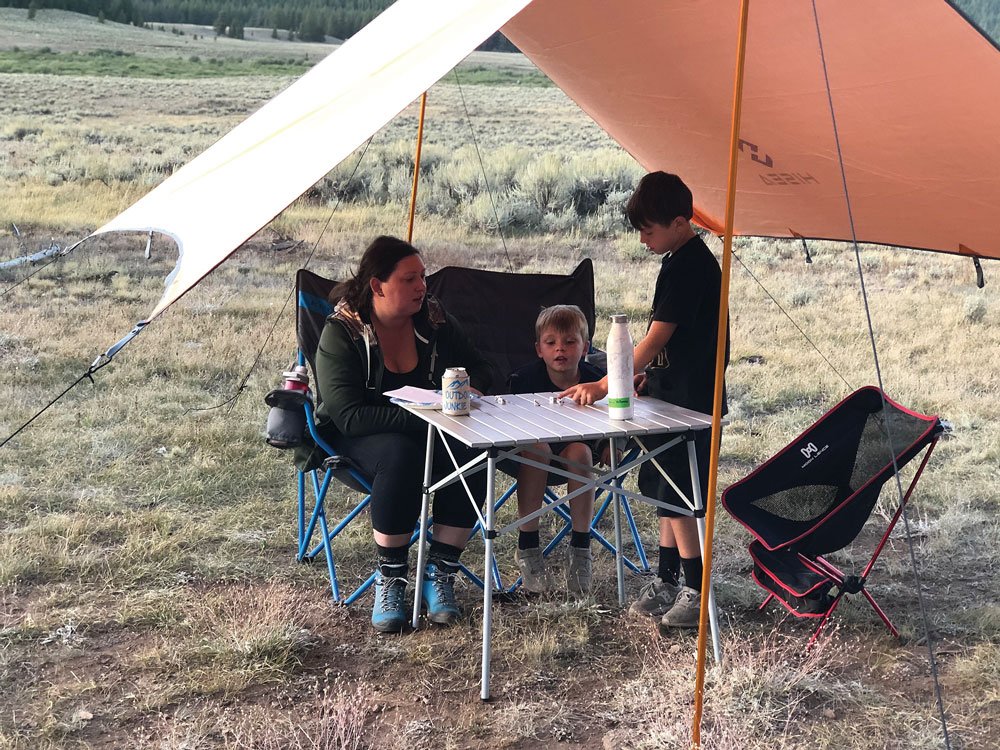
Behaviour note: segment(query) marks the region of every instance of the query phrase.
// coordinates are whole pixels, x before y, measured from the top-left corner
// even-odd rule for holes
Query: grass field
[[[264,393],[275,387],[293,352],[293,316],[285,305],[297,267],[334,276],[345,274],[373,234],[405,232],[405,154],[417,127],[412,106],[376,136],[363,167],[371,190],[339,205],[342,170],[336,170],[156,321],[91,382],[83,382],[0,451],[0,749],[71,748],[670,748],[686,746],[692,709],[694,637],[665,638],[615,608],[612,560],[599,555],[594,597],[505,604],[495,610],[493,702],[478,702],[480,594],[467,584],[458,591],[467,614],[458,627],[384,638],[369,632],[369,598],[350,608],[330,606],[325,567],[295,564],[294,480],[288,455],[263,445]],[[978,290],[967,258],[865,247],[862,256],[887,392],[898,401],[952,421],[911,506],[910,519],[954,748],[1000,746],[1000,525],[998,521],[1000,354],[996,264],[984,263],[988,286]],[[657,267],[613,213],[639,171],[557,88],[440,83],[429,94],[427,194],[414,234],[430,270],[448,264],[567,273],[584,256],[596,262],[600,342],[611,312],[627,312],[639,335]],[[896,643],[869,609],[849,599],[816,650],[803,657],[808,628],[756,607],[762,597],[748,577],[747,535],[722,514],[716,540],[717,587],[724,626],[725,663],[708,668],[703,741],[706,748],[939,748],[943,745],[905,536],[894,533],[870,586],[905,636]],[[112,217],[289,83],[285,76],[117,77],[87,74],[0,73],[5,110],[0,126],[0,262],[55,244],[66,246]],[[875,379],[851,248],[813,242],[808,266],[798,244],[749,239],[736,242],[732,300],[731,422],[723,441],[720,487],[744,475],[851,390]],[[157,237],[146,260],[144,238],[121,238],[71,254],[53,265],[0,269],[0,441],[31,417],[152,308],[175,259],[171,244]],[[123,27],[45,9],[30,26],[23,10],[0,9],[0,57],[47,47],[63,56],[107,49],[178,64],[191,58],[312,58],[312,45],[261,40],[241,43]],[[493,177],[510,177],[501,205],[551,174],[552,203],[535,196],[533,221],[511,220],[504,244],[473,204],[485,190],[447,205],[442,196],[448,187],[478,185],[472,131]],[[370,532],[361,521],[338,543],[340,574],[349,582],[365,576],[371,563]],[[573,189],[611,174],[620,182],[599,212],[573,210]],[[511,576],[513,539],[498,541],[501,571]],[[833,371],[768,296],[772,295],[838,371]],[[651,550],[655,522],[641,509],[638,521]],[[859,548],[835,556],[847,567],[862,559]],[[467,559],[474,566],[482,547],[474,541]],[[338,489],[337,508],[351,497]]]

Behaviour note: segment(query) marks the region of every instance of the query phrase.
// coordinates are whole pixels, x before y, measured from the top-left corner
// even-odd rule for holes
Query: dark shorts
[[[683,440],[657,456],[658,463],[688,498],[693,500],[689,458],[687,446],[688,440]],[[650,460],[640,466],[638,485],[641,493],[654,499],[680,507],[687,507],[683,501],[666,481]],[[699,480],[703,504],[708,490],[708,478],[710,458],[711,430],[700,430],[692,434],[696,452]],[[669,442],[678,436],[672,434],[648,436],[642,440],[650,450]],[[669,509],[657,507],[657,515],[661,517],[678,517],[686,515]]]

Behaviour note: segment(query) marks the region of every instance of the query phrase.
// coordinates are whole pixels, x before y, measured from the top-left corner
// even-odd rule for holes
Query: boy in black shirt
[[[555,305],[542,310],[536,321],[536,351],[539,358],[511,374],[508,386],[511,394],[557,392],[576,384],[600,379],[604,373],[583,360],[589,345],[588,321],[576,305]],[[593,517],[594,493],[593,489],[569,500],[572,529],[567,585],[571,593],[586,594],[590,590],[592,578],[592,556],[590,548],[590,525]],[[539,538],[539,522],[537,518],[520,527],[515,559],[521,573],[523,590],[534,593],[545,593],[555,587],[546,569]],[[519,518],[539,509],[542,505],[548,472],[539,468],[519,464],[517,497]],[[541,463],[550,463],[554,454],[579,464],[592,466],[591,445],[581,442],[555,444],[538,444],[523,455]],[[579,488],[581,483],[568,480],[568,493]]]
[[[640,241],[654,254],[664,256],[656,283],[647,334],[635,347],[636,392],[705,413],[712,413],[721,273],[718,262],[690,225],[693,212],[692,193],[678,176],[663,171],[645,175],[625,208],[630,224],[640,232]],[[701,591],[702,563],[696,519],[659,508],[659,575],[644,587],[630,609],[634,614],[660,618],[661,629],[698,626]],[[686,496],[691,497],[691,484],[686,445],[683,441],[660,455],[658,462]],[[677,505],[680,499],[650,461],[641,466],[638,480],[641,493]],[[591,384],[579,384],[562,393],[585,405],[607,396],[607,378]],[[710,430],[694,433],[702,497],[707,494]],[[652,448],[671,439],[665,435],[646,444]],[[680,585],[680,571],[684,572],[684,586]],[[723,390],[723,415],[727,407]]]

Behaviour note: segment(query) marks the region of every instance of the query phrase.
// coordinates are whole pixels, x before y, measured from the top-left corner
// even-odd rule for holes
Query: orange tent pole
[[[414,169],[409,210],[407,238],[407,242],[412,243],[417,192],[420,163],[427,96],[425,91],[421,97],[421,103],[418,124],[418,128],[417,139],[414,162]]]
[[[712,545],[714,533],[719,456],[721,437],[721,414],[726,341],[728,328],[728,305],[731,269],[731,255],[734,221],[741,109],[745,60],[749,0],[741,0],[734,92],[722,266],[722,273],[719,306],[710,460],[706,508],[702,587],[703,592],[710,592],[712,564]],[[701,748],[701,726],[704,698],[704,680],[709,596],[702,596],[700,609],[696,673],[695,704],[692,728],[692,745],[697,750]]]

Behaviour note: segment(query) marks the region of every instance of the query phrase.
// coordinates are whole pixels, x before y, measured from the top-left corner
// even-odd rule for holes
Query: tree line
[[[211,0],[0,0],[0,6],[21,7],[36,10],[40,8],[62,9],[113,21],[141,26],[153,24],[193,24],[213,27],[216,34],[242,38],[244,27],[272,28],[272,36],[322,42],[326,37],[349,38],[389,6],[394,0],[249,0],[242,2]],[[484,50],[515,51],[515,47],[498,32],[479,47]]]

